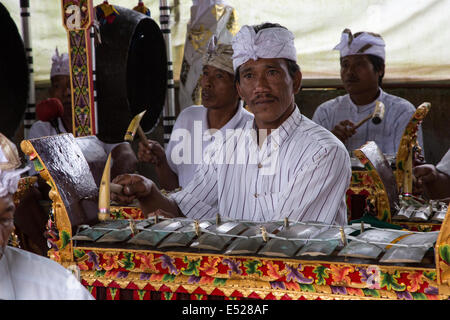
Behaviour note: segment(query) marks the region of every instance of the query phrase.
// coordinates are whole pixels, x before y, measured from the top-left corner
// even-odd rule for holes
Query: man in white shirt
[[[267,23],[259,26],[243,26],[233,40],[233,64],[239,94],[256,118],[242,129],[227,137],[223,143],[208,150],[210,162],[200,165],[193,179],[184,189],[166,198],[161,194],[152,181],[136,175],[125,175],[117,177],[114,182],[124,185],[123,194],[111,193],[113,199],[128,201],[138,198],[145,214],[150,214],[159,208],[169,216],[185,216],[198,219],[212,218],[218,213],[229,218],[259,221],[268,221],[286,218],[295,221],[320,221],[326,223],[343,225],[347,223],[345,193],[349,185],[351,174],[350,159],[344,145],[331,133],[302,115],[295,103],[294,96],[300,89],[302,75],[296,62],[297,58],[293,34],[287,29],[276,24]]]
[[[435,166],[431,164],[425,164],[414,167],[413,171],[416,181],[414,184],[414,191],[418,193],[426,193],[429,198],[434,199],[444,199],[448,203],[450,200],[450,148],[438,164]]]
[[[16,170],[20,163],[20,159],[15,145],[0,133],[0,300],[80,300],[93,300],[93,297],[70,272],[57,263],[47,258],[16,248],[7,245],[9,237],[14,229],[14,208],[13,195],[16,190],[20,176],[27,168]]]
[[[352,151],[360,147],[368,141],[375,141],[384,154],[393,155],[397,153],[399,144],[405,128],[415,111],[415,107],[405,99],[385,93],[381,88],[385,70],[385,43],[380,35],[368,32],[360,32],[353,35],[349,29],[345,29],[342,34],[341,42],[334,49],[340,51],[341,78],[347,94],[325,102],[318,107],[313,116],[312,120],[329,130],[339,138],[345,145],[348,151]],[[385,112],[383,120],[378,125],[369,120],[356,129],[356,124],[374,112],[376,100],[383,102],[385,106]],[[423,147],[422,131],[419,127],[418,138],[419,144]]]
[[[183,188],[193,179],[196,169],[203,161],[203,153],[212,142],[219,136],[224,137],[228,129],[244,128],[245,122],[253,120],[253,115],[243,108],[235,87],[232,57],[233,51],[231,45],[225,44],[216,44],[214,36],[203,58],[203,69],[200,83],[202,88],[201,92],[203,105],[193,105],[183,110],[178,116],[173,129],[170,140],[165,151],[158,142],[151,140],[147,143],[139,142],[138,157],[140,161],[149,162],[155,165],[155,169],[161,188],[169,191],[179,187]]]

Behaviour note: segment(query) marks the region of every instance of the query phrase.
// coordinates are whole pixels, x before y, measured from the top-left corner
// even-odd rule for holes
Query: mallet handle
[[[356,124],[354,128],[355,129],[359,128],[359,127],[367,121],[372,118],[373,115],[371,114],[369,115],[365,118]]]
[[[139,125],[137,129],[137,132],[140,138],[143,142],[146,142],[147,140],[147,138],[143,130],[140,125]]]

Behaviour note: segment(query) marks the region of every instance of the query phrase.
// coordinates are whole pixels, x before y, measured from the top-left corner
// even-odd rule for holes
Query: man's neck
[[[238,109],[239,105],[239,100],[236,104],[217,109],[213,109],[211,108],[207,110],[207,114],[208,126],[209,129],[219,129],[221,128],[231,120],[236,113]]]
[[[363,106],[371,103],[377,99],[381,93],[380,88],[378,88],[374,91],[366,92],[359,94],[350,94],[350,97],[353,103],[358,106]]]
[[[274,130],[280,127],[292,114],[295,110],[296,106],[295,104],[292,104],[280,118],[275,121],[270,123],[266,123],[258,121],[258,120],[255,116],[255,122],[257,135],[258,143],[260,146],[264,143],[265,137],[269,136],[273,130]],[[259,130],[266,130],[266,135],[260,139],[259,134]]]

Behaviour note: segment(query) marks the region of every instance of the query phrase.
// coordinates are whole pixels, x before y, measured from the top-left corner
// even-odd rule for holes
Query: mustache
[[[279,99],[275,96],[269,93],[265,93],[267,94],[259,94],[254,97],[251,101],[252,104],[256,104],[259,100],[264,100],[268,99],[278,101]]]

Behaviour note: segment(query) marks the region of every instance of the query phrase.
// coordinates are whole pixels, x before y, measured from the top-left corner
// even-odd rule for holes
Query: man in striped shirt
[[[300,89],[302,75],[296,61],[296,51],[292,33],[279,25],[269,23],[256,26],[244,26],[233,40],[233,65],[236,75],[236,84],[239,94],[256,118],[243,128],[227,134],[222,144],[214,144],[209,149],[210,160],[198,168],[192,181],[182,190],[166,198],[161,194],[152,181],[136,175],[118,176],[113,182],[124,185],[124,195],[112,194],[112,200],[131,201],[137,197],[145,213],[150,213],[162,208],[169,216],[185,216],[197,219],[212,218],[218,213],[229,218],[258,221],[268,221],[286,218],[295,221],[319,221],[331,224],[346,224],[347,220],[344,197],[350,181],[351,169],[349,156],[343,144],[331,133],[302,115],[295,103],[294,96]]]

